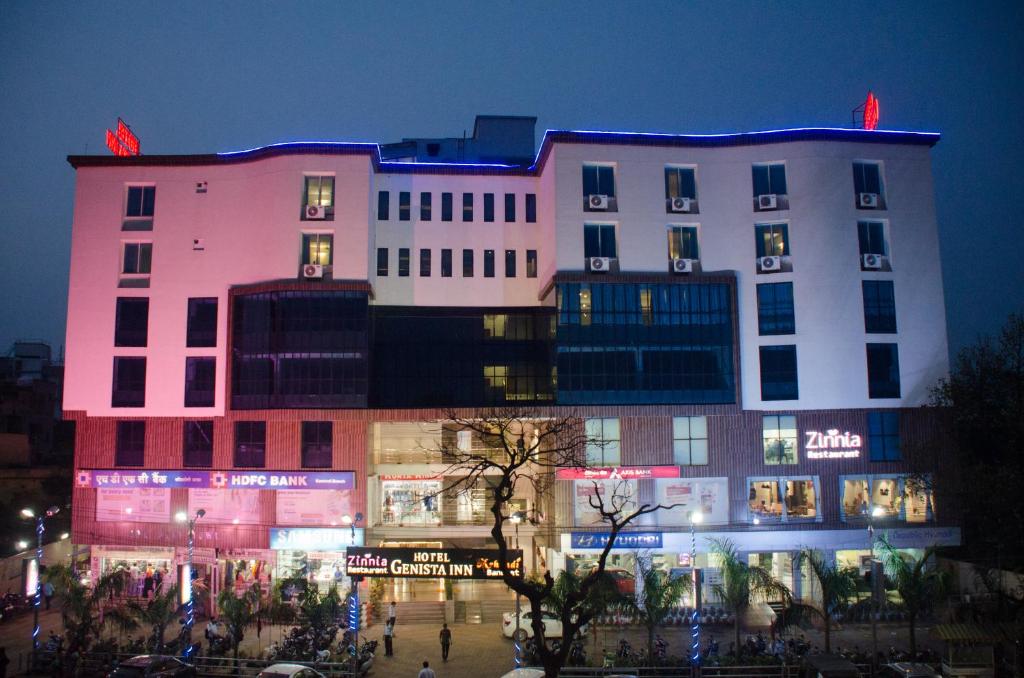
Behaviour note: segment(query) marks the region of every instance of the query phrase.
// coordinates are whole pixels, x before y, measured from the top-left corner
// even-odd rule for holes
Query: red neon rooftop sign
[[[867,98],[864,104],[864,111],[863,128],[866,130],[873,130],[877,129],[879,118],[879,106],[878,99],[869,91]]]
[[[116,133],[108,129],[106,131],[106,144],[108,148],[114,155],[123,157],[140,155],[140,143],[138,137],[134,134],[123,120],[118,118]]]

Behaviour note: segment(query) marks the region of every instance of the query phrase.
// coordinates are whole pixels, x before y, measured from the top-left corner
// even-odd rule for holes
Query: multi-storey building
[[[323,581],[344,573],[343,551],[351,543],[480,547],[490,541],[485,488],[454,496],[442,495],[443,444],[477,445],[446,421],[453,407],[464,417],[498,405],[545,416],[583,416],[589,433],[606,441],[588,459],[597,478],[622,476],[636,499],[681,505],[649,517],[615,547],[613,563],[627,568],[630,547],[643,546],[664,568],[689,567],[689,515],[701,511],[703,536],[727,537],[800,591],[790,556],[806,545],[858,566],[868,553],[867,521],[874,520],[903,549],[960,541],[949,504],[932,496],[945,471],[933,411],[923,409],[929,389],[947,370],[947,348],[930,156],[937,134],[839,129],[800,129],[706,136],[549,130],[533,155],[533,118],[480,117],[472,139],[407,140],[399,144],[291,143],[211,155],[68,158],[77,175],[69,296],[65,410],[77,425],[73,539],[93,546],[94,574],[128,560],[173,569],[184,558],[185,528],[173,516],[206,509],[197,526],[198,561],[218,588],[238,577],[304,572]],[[596,486],[566,471],[546,497],[522,496],[520,505],[546,518],[519,528],[528,569],[588,568],[602,539],[586,497]]]

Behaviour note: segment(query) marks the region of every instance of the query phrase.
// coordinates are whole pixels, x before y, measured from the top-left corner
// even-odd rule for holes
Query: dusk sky
[[[457,136],[471,132],[475,114],[536,115],[539,138],[545,128],[707,133],[813,126],[850,126],[851,111],[872,89],[881,101],[880,128],[942,132],[933,160],[950,344],[954,350],[1000,327],[1009,312],[1024,309],[1024,228],[1017,217],[1024,194],[1024,2],[907,3],[737,2],[403,2],[369,3],[307,2],[58,3],[0,0],[0,236],[4,245],[0,254],[0,351],[16,339],[43,338],[60,351],[64,338],[74,178],[67,154],[105,154],[104,133],[121,115],[141,138],[143,154],[219,152],[291,140],[396,141],[409,136]]]

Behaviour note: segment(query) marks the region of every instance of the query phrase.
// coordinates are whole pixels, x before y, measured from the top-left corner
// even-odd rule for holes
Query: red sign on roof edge
[[[116,133],[107,128],[106,133],[106,144],[108,148],[114,155],[123,157],[140,155],[140,143],[138,137],[132,132],[128,126],[122,119],[118,118]]]
[[[879,118],[879,106],[878,99],[869,91],[864,107],[864,113],[863,128],[866,130],[873,130],[877,129]]]

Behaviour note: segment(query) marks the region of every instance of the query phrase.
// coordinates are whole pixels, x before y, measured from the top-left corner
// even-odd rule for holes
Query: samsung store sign
[[[270,528],[269,545],[271,550],[328,551],[344,550],[352,546],[362,546],[364,542],[364,528],[342,528]]]
[[[848,432],[840,433],[838,429],[830,429],[826,432],[814,431],[805,431],[805,451],[808,459],[847,459],[860,457],[863,444],[862,436]]]

